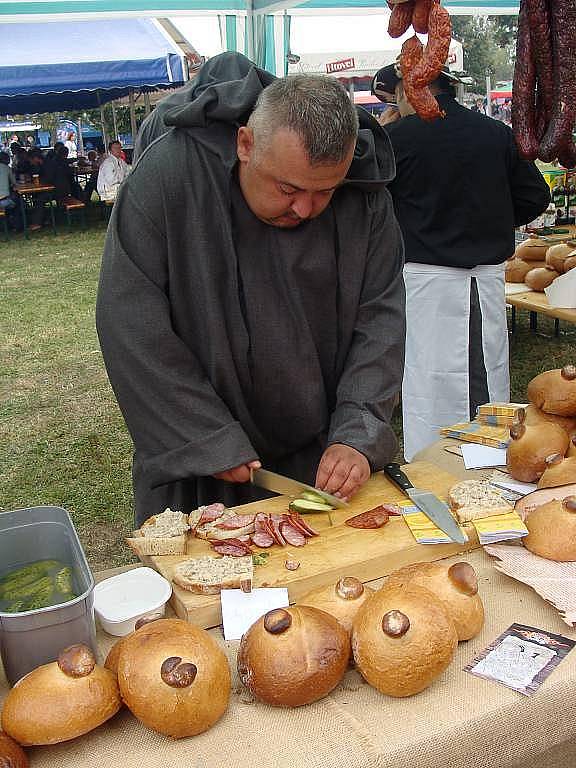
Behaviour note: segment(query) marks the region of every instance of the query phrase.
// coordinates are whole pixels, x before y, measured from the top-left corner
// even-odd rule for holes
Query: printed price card
[[[288,592],[287,588],[258,588],[246,593],[239,589],[221,590],[221,602],[223,621],[224,636],[226,640],[235,640],[240,639],[253,623],[270,610],[289,606]]]
[[[471,663],[464,670],[476,676],[491,680],[513,689],[525,695],[532,695],[573,647],[576,643],[569,638],[532,627],[514,623],[497,638]]]

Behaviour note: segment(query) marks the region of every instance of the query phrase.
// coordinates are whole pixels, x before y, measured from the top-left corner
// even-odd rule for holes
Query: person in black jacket
[[[511,130],[501,122],[465,108],[456,101],[454,84],[459,80],[446,68],[430,87],[446,117],[429,122],[419,118],[405,96],[398,66],[394,63],[380,70],[373,79],[372,91],[384,101],[396,101],[399,112],[389,112],[394,120],[385,125],[393,146],[397,171],[389,187],[405,243],[405,281],[407,293],[407,334],[403,397],[404,454],[407,460],[438,438],[438,429],[475,417],[477,405],[490,401],[509,401],[509,370],[503,263],[513,254],[515,246],[514,228],[529,222],[546,209],[550,198],[548,186],[534,164],[520,159]]]

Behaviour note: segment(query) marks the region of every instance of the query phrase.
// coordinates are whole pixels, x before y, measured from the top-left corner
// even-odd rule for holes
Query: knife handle
[[[390,463],[383,467],[384,474],[398,487],[403,491],[406,492],[414,487],[408,478],[401,469],[399,464],[395,463]]]

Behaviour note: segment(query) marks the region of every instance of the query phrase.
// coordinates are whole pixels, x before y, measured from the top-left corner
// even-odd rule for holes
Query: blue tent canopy
[[[181,85],[185,81],[183,53],[153,19],[120,18],[115,20],[104,20],[4,24],[0,26],[0,114],[23,114],[92,108],[127,95],[133,87],[144,91]]]

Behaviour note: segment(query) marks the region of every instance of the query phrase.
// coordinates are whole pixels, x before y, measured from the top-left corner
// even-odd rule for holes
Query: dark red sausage
[[[432,4],[432,0],[415,0],[414,10],[412,16],[412,24],[414,31],[420,34],[428,34],[429,17]]]
[[[556,157],[561,153],[570,153],[572,144],[572,132],[576,119],[576,10],[573,0],[554,0],[550,3],[551,37],[553,44],[553,59],[555,90],[552,117],[545,135],[540,144],[539,157]]]
[[[537,85],[536,108],[536,129],[537,137],[540,141],[545,134],[552,114],[554,101],[554,80],[550,15],[547,0],[525,0],[529,21],[531,50],[534,61]]]
[[[378,529],[387,523],[389,519],[389,512],[382,506],[375,507],[377,508],[366,511],[346,520],[345,524],[353,528],[368,529]]]
[[[408,29],[412,22],[412,18],[415,5],[414,0],[410,0],[397,4],[388,4],[392,11],[388,23],[388,33],[390,37],[395,38],[401,37]]]
[[[521,2],[518,20],[518,29],[516,51],[516,60],[514,74],[512,108],[511,112],[512,122],[512,127],[520,156],[525,159],[533,161],[538,156],[538,141],[536,136],[535,113],[535,97],[536,71],[531,48],[531,42],[528,13],[525,2]]]
[[[435,80],[440,74],[442,68],[446,63],[448,56],[451,39],[451,23],[448,11],[435,0],[431,6],[428,23],[428,40],[421,60],[416,64],[411,73],[412,82],[416,88],[423,88]]]

